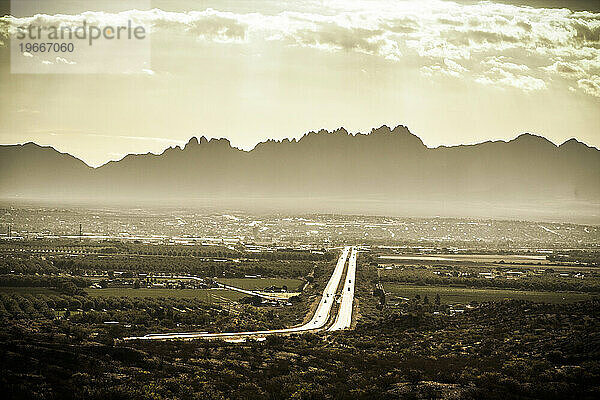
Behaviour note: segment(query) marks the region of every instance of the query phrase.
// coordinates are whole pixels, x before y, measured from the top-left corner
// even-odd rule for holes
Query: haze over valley
[[[308,133],[298,140],[268,141],[260,143],[249,152],[232,147],[227,139],[191,138],[185,146],[168,148],[161,154],[133,154],[96,168],[89,167],[79,159],[33,143],[0,147],[0,194],[4,199],[88,201],[157,204],[163,202],[184,205],[213,205],[217,202],[232,207],[324,212],[365,213],[426,216],[481,216],[515,218],[527,218],[528,213],[535,218],[597,222],[600,217],[600,151],[573,138],[557,146],[541,136],[523,134],[510,141],[490,141],[474,145],[428,148],[404,126],[389,127],[384,125],[366,134],[351,134],[342,128],[330,132],[323,130]]]

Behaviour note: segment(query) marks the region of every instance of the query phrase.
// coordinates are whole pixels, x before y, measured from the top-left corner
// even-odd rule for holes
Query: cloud
[[[111,23],[122,23],[128,19],[149,26],[152,34],[162,34],[166,37],[184,35],[202,41],[229,43],[279,42],[285,45],[314,48],[323,51],[367,54],[394,62],[416,64],[422,74],[434,79],[438,77],[470,80],[487,85],[518,88],[525,91],[542,90],[562,81],[560,88],[579,87],[588,95],[595,96],[595,76],[600,76],[600,13],[574,12],[566,8],[558,9],[537,8],[487,2],[468,4],[445,1],[332,0],[324,3],[308,3],[301,7],[301,11],[287,11],[271,14],[253,13],[237,13],[208,9],[203,11],[173,12],[156,9],[146,11],[132,10],[116,14],[89,12],[74,16],[64,15],[38,15],[28,18],[0,17],[0,42],[12,23],[71,23],[85,19],[92,24]]]
[[[38,110],[30,109],[26,108],[22,108],[17,110],[14,112],[21,114],[38,114],[41,112]]]
[[[373,55],[378,55],[391,60],[398,60],[401,55],[397,43],[388,39],[382,35],[383,30],[379,29],[368,29],[356,27],[348,27],[340,26],[334,23],[319,23],[317,29],[304,29],[296,31],[290,36],[296,43],[313,47],[331,50],[355,51]]]
[[[583,69],[579,66],[568,62],[557,61],[552,65],[545,67],[541,68],[546,71],[560,74],[569,76],[573,75],[575,76],[579,76],[585,73]]]
[[[600,76],[595,75],[587,79],[581,79],[577,81],[578,86],[586,93],[592,96],[596,97],[600,97]]]
[[[500,68],[506,70],[515,71],[523,73],[528,71],[531,69],[526,65],[522,64],[518,64],[508,61],[508,57],[499,56],[501,57],[490,57],[484,60],[483,63],[485,66],[489,66],[491,68]]]
[[[78,64],[74,61],[71,61],[66,59],[62,57],[56,57],[55,62],[58,64],[62,64],[73,65]]]
[[[403,18],[398,18],[391,21],[386,22],[383,27],[384,29],[393,33],[403,34],[407,34],[417,32],[419,29],[419,25],[416,19],[412,17],[407,17]]]
[[[184,140],[176,140],[168,138],[154,137],[141,136],[119,135],[112,135],[96,133],[85,133],[86,136],[106,138],[115,138],[127,140],[140,141],[149,142],[164,143],[172,145],[185,145],[187,142]]]
[[[443,17],[441,17],[436,20],[440,23],[440,24],[456,26],[462,26],[463,24],[464,23],[460,20],[450,19]]]
[[[197,38],[219,42],[243,42],[246,37],[248,26],[242,20],[240,15],[228,12],[221,12],[216,10],[210,9],[203,11],[192,11],[184,13],[178,12],[169,12],[158,9],[154,9],[150,11],[138,11],[132,14],[143,23],[151,26],[153,30],[161,31],[164,30],[171,30],[185,33],[197,37]]]
[[[45,65],[63,64],[66,65],[73,65],[78,64],[74,61],[71,61],[66,59],[66,58],[61,57],[57,57],[53,60],[42,60],[41,63]]]
[[[579,19],[573,25],[574,30],[575,28],[576,33],[575,37],[583,42],[589,42],[596,43],[600,42],[600,26],[594,23],[594,18],[590,19],[584,20]]]
[[[527,92],[542,90],[547,88],[546,84],[543,80],[527,75],[520,75],[494,66],[493,68],[480,77],[476,78],[476,82],[484,85],[488,85],[501,88],[510,87],[520,89]]]
[[[31,129],[27,132],[38,134],[47,134],[53,136],[83,136],[103,138],[114,139],[121,139],[133,141],[138,141],[159,143],[163,143],[171,145],[184,145],[188,142],[185,140],[177,140],[169,138],[125,135],[113,134],[113,135],[98,133],[94,131],[84,132],[80,130],[75,130],[60,128],[53,128],[51,129]]]
[[[532,28],[532,26],[530,23],[521,20],[516,22],[515,25],[521,29],[527,32],[531,32]]]
[[[462,43],[468,42],[469,44],[473,43],[478,44],[512,44],[519,43],[520,40],[518,36],[514,36],[506,33],[490,31],[478,30],[468,30],[464,31],[460,31],[456,32],[458,37],[462,38]]]
[[[421,68],[421,72],[423,75],[431,77],[438,73],[443,75],[457,78],[463,76],[463,73],[467,72],[466,68],[454,61],[449,59],[444,59],[443,65],[439,65],[426,66]]]

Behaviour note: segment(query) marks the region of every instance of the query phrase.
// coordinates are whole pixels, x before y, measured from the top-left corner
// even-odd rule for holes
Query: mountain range
[[[202,199],[293,199],[314,204],[316,210],[325,198],[340,201],[371,203],[375,202],[415,204],[434,201],[443,204],[483,204],[487,207],[503,207],[507,204],[527,204],[534,208],[549,204],[568,213],[574,204],[586,204],[593,214],[600,202],[600,151],[571,138],[558,147],[545,138],[525,133],[510,141],[490,141],[479,144],[429,148],[402,124],[392,129],[384,125],[366,134],[349,134],[344,128],[307,133],[299,140],[268,141],[260,143],[249,152],[234,148],[227,139],[191,138],[184,148],[170,147],[161,154],[131,154],[118,161],[112,161],[94,169],[71,155],[32,143],[0,146],[0,197],[28,199],[138,201],[187,201]]]

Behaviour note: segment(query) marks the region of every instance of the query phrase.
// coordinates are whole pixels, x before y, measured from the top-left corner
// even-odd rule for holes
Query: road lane
[[[215,282],[216,286],[226,289],[239,292],[253,296],[255,296],[269,300],[276,300],[274,301],[281,300],[281,299],[275,296],[266,295],[255,291],[247,290],[232,286],[224,284],[217,282]]]
[[[150,334],[138,337],[127,337],[123,340],[166,340],[170,339],[221,338],[225,338],[245,336],[256,336],[274,334],[297,333],[320,330],[326,325],[330,317],[331,310],[334,302],[336,292],[342,277],[350,247],[345,246],[338,260],[335,268],[322,294],[321,299],[311,320],[305,324],[297,327],[274,330],[239,332],[213,333],[197,332],[199,333],[180,333]]]
[[[350,328],[352,320],[353,303],[355,282],[357,253],[358,253],[357,248],[353,247],[352,248],[344,284],[341,301],[335,322],[327,331],[336,331]]]

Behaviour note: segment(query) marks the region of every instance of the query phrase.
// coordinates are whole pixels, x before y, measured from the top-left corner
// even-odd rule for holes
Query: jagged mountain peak
[[[185,144],[184,150],[191,150],[203,148],[208,145],[208,146],[213,147],[232,148],[230,141],[226,138],[214,138],[208,139],[204,136],[201,136],[199,140],[196,136],[190,138],[186,145]]]
[[[384,124],[378,128],[372,128],[370,135],[371,134],[382,134],[389,133],[391,132],[391,128],[388,126]]]
[[[303,135],[297,142],[309,143],[315,140],[324,141],[331,140],[343,140],[346,142],[351,142],[355,139],[361,139],[363,144],[371,142],[375,144],[379,142],[383,138],[395,142],[396,144],[413,142],[416,146],[425,147],[421,139],[415,135],[404,125],[398,125],[393,129],[384,124],[377,128],[372,128],[370,132],[366,133],[362,133],[358,132],[354,134],[350,133],[346,128],[340,127],[331,131],[323,129],[316,131],[311,131]]]
[[[184,149],[188,150],[195,146],[199,145],[199,141],[198,141],[197,137],[193,136],[195,137],[191,137],[185,146]]]
[[[231,147],[231,144],[229,139],[225,138],[211,138],[208,142],[208,144],[217,145],[221,145]]]

